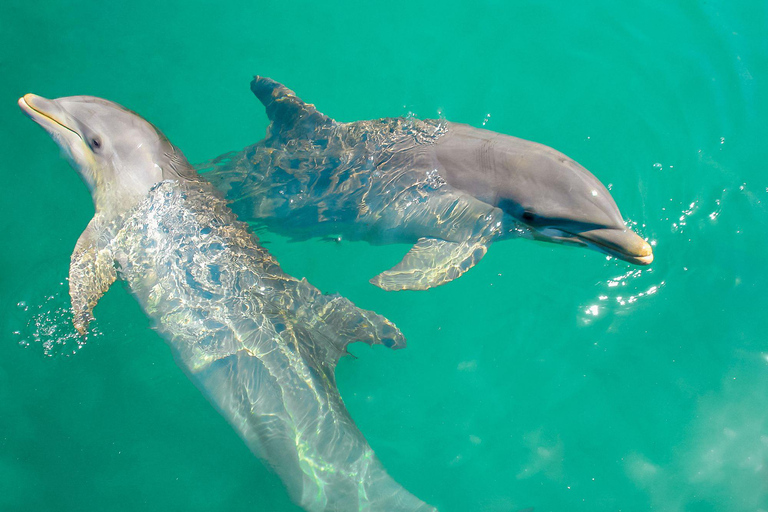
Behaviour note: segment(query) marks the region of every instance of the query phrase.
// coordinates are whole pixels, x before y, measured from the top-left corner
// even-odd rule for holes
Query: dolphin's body
[[[373,243],[416,243],[399,265],[371,279],[374,284],[388,290],[429,288],[455,279],[479,261],[492,241],[517,236],[585,246],[635,264],[649,264],[653,257],[650,245],[627,228],[610,193],[591,173],[571,159],[549,147],[529,141],[447,121],[395,118],[339,123],[317,111],[284,86],[268,78],[256,77],[250,87],[265,107],[271,123],[265,139],[239,152],[229,153],[199,167],[210,181],[225,193],[240,219],[261,223],[296,238],[339,234],[348,239],[365,239]]]
[[[406,491],[387,474],[347,412],[335,384],[334,367],[350,342],[359,341],[401,349],[406,342],[395,326],[378,314],[359,309],[341,296],[325,296],[308,283],[285,274],[208,184],[197,175],[177,148],[146,120],[110,101],[84,96],[48,100],[30,94],[19,100],[21,108],[59,143],[92,192],[97,212],[75,246],[70,269],[70,287],[76,329],[85,333],[93,307],[117,277],[125,281],[172,349],[182,367],[257,454],[264,458],[283,480],[293,500],[308,511],[426,512],[435,510]]]

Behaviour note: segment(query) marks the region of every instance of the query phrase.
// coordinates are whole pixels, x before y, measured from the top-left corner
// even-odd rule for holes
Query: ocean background
[[[426,292],[386,293],[367,283],[369,278],[399,261],[408,246],[313,240],[295,243],[266,231],[259,235],[287,272],[389,317],[404,331],[410,345],[402,352],[356,345],[337,368],[338,387],[351,414],[390,473],[407,489],[444,512],[590,511],[768,512],[768,209],[768,2],[753,0],[590,2],[542,1],[232,2],[38,2],[3,0],[0,13],[0,511],[296,511],[281,484],[249,450],[176,365],[170,352],[123,285],[113,286],[96,308],[96,332],[82,344],[69,324],[66,276],[71,249],[94,212],[88,192],[48,136],[17,109],[16,98],[30,92],[50,98],[87,93],[117,101],[154,122],[195,163],[261,140],[268,120],[248,87],[255,73],[279,80],[340,122],[401,115],[445,118],[544,143],[576,159],[609,186],[625,218],[654,245],[656,260],[642,269],[582,249],[518,240],[495,243],[481,263],[455,282]]]

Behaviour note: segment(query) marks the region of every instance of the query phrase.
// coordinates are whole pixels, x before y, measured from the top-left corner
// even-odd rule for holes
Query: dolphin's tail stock
[[[280,477],[294,502],[310,512],[435,512],[434,508],[421,501],[390,477],[347,412],[336,386],[334,372],[337,360],[347,352],[347,344],[356,341],[382,345],[395,349],[405,347],[405,340],[396,326],[378,314],[357,308],[352,302],[340,296],[326,296],[302,279],[279,311],[262,311],[263,317],[249,315],[233,325],[233,337],[242,340],[243,348],[190,371],[192,378],[231,423],[254,453],[263,458]],[[281,343],[260,344],[253,334],[262,335],[269,324],[276,326]]]
[[[348,415],[336,420],[320,412],[320,405],[293,395],[304,394],[279,382],[261,359],[246,351],[241,351],[214,363],[197,375],[195,381],[239,433],[251,450],[268,464],[284,483],[293,502],[310,512],[436,512],[434,508],[424,503],[395,481],[386,471]],[[292,411],[290,406],[303,399],[310,411]],[[283,405],[281,398],[282,393],[291,401]]]

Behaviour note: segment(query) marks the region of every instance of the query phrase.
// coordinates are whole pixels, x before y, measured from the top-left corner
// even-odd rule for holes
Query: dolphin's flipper
[[[92,310],[102,296],[116,279],[116,272],[112,255],[107,249],[98,250],[97,243],[99,217],[95,215],[79,238],[71,258],[69,277],[70,294],[72,305],[74,327],[82,336],[86,333],[89,322],[93,319]]]
[[[334,121],[329,117],[317,111],[314,105],[306,103],[296,96],[294,92],[283,85],[269,78],[256,76],[251,83],[251,90],[264,105],[271,123],[267,131],[267,139],[274,138],[285,140],[307,138],[320,127],[332,125]]]
[[[339,295],[324,295],[316,288],[302,278],[299,287],[300,292],[307,304],[311,304],[310,308],[298,310],[297,317],[311,338],[316,338],[312,333],[329,333],[321,339],[313,339],[313,351],[322,351],[323,359],[331,368],[335,367],[339,359],[348,353],[347,346],[355,342],[361,342],[371,345],[378,344],[394,349],[405,348],[406,342],[402,333],[392,322],[377,313],[359,308],[346,298]]]
[[[387,291],[410,290],[423,290],[444,284],[460,276],[476,264],[487,252],[488,242],[481,239],[476,239],[465,242],[452,242],[430,238],[421,238],[397,265],[371,279],[371,283]]]

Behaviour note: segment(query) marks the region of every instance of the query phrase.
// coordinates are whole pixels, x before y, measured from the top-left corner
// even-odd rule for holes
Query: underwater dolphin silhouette
[[[270,122],[265,139],[241,151],[228,153],[197,167],[225,195],[242,221],[265,223],[270,228],[296,238],[342,234],[345,239],[365,239],[373,243],[415,243],[400,263],[370,280],[384,290],[425,289],[445,283],[463,274],[484,256],[490,243],[513,236],[583,246],[635,264],[649,265],[653,258],[651,246],[626,226],[612,197],[604,185],[576,161],[542,144],[442,120],[421,120],[405,117],[338,123],[298,98],[293,91],[268,78],[256,76],[250,88],[266,108]]]
[[[334,368],[350,342],[359,341],[399,348],[406,346],[402,335],[392,323],[377,314],[358,308],[343,296],[325,296],[307,282],[286,275],[206,181],[200,178],[177,148],[149,122],[113,102],[85,95],[49,100],[29,94],[18,100],[22,110],[54,138],[88,187],[94,201],[96,213],[77,242],[71,261],[69,278],[75,328],[85,334],[95,304],[118,277],[125,281],[174,353],[180,366],[233,426],[253,452],[264,458],[284,482],[293,500],[307,511],[427,512],[436,510],[410,494],[388,475],[348,413],[336,388]]]

